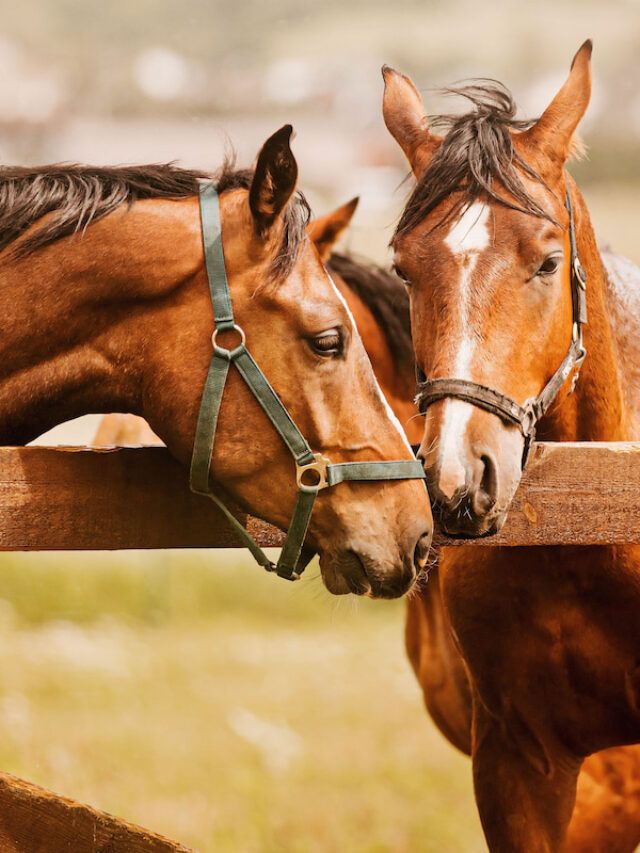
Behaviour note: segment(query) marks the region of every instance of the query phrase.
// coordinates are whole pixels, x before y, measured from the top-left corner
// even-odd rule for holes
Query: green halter
[[[348,480],[368,481],[381,480],[425,479],[423,465],[417,460],[355,462],[332,464],[322,455],[313,452],[268,381],[246,348],[244,331],[235,323],[224,262],[218,193],[214,183],[206,182],[200,185],[200,208],[205,260],[213,309],[215,327],[212,337],[213,353],[203,392],[197,424],[190,473],[191,491],[210,497],[226,516],[235,531],[260,565],[286,579],[297,580],[315,552],[303,545],[316,496],[320,490]],[[229,369],[233,363],[290,451],[295,461],[298,493],[288,533],[278,561],[274,564],[210,487],[210,468],[219,410]],[[216,341],[218,333],[233,329],[240,335],[240,344],[230,350],[220,347]]]

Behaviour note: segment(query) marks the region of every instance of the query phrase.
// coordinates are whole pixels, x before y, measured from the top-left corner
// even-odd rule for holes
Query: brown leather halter
[[[496,415],[505,423],[519,427],[525,440],[522,464],[524,469],[535,436],[537,424],[549,409],[571,372],[575,369],[571,388],[573,392],[586,352],[583,343],[582,327],[587,323],[586,274],[578,258],[572,202],[568,190],[565,202],[569,217],[570,271],[573,317],[572,340],[566,355],[558,368],[537,397],[528,399],[522,406],[509,397],[483,385],[467,380],[453,378],[427,379],[422,370],[417,368],[417,395],[415,399],[421,413],[425,413],[427,408],[436,401],[451,397],[460,399]]]

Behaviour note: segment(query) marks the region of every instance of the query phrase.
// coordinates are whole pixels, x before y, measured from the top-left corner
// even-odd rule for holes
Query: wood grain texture
[[[191,493],[188,486],[188,472],[170,456],[166,448],[108,449],[27,447],[22,448],[1,447],[0,452],[0,550],[85,550],[193,547],[238,547],[237,539],[213,503],[205,498]],[[265,545],[281,545],[283,534],[261,522],[252,519],[248,524]]]
[[[45,789],[4,773],[0,773],[0,850],[4,853],[189,853],[189,848],[70,799],[59,796]]]
[[[79,550],[194,547],[239,547],[232,531],[211,502],[188,491],[187,471],[174,460],[165,448],[115,449],[0,447],[0,550]],[[489,546],[640,544],[640,443],[543,443],[535,445],[503,530],[496,536],[463,544]],[[281,532],[257,519],[247,518],[247,526],[263,547],[280,546],[284,538]],[[444,544],[460,545],[459,540]]]

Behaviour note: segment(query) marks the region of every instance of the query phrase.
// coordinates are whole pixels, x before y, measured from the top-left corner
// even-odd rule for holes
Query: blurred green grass
[[[416,682],[405,658],[402,641],[403,603],[331,598],[322,586],[316,566],[300,584],[287,584],[260,572],[240,551],[71,554],[5,554],[0,559],[0,768],[144,825],[202,851],[405,853],[409,851],[474,851],[485,850],[473,804],[469,761],[446,743],[427,718]]]

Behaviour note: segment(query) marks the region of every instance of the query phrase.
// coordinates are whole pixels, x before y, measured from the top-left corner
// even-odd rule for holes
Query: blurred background
[[[403,604],[331,599],[313,568],[309,579],[293,587],[261,574],[240,552],[7,555],[0,557],[0,767],[154,829],[204,851],[476,851],[484,848],[473,804],[469,763],[441,738],[423,712],[419,691],[403,654]],[[594,37],[594,97],[582,129],[590,157],[572,168],[585,191],[601,239],[640,263],[640,1],[548,0],[479,4],[470,0],[324,0],[248,0],[132,0],[98,4],[69,0],[0,0],[0,164],[76,161],[105,164],[175,160],[184,165],[215,169],[232,146],[241,165],[250,164],[264,139],[284,122],[294,123],[302,188],[319,214],[357,194],[362,201],[346,243],[349,248],[386,264],[390,233],[409,188],[404,161],[381,122],[381,65],[384,61],[414,76],[431,113],[445,107],[440,96],[427,90],[471,76],[497,77],[511,88],[524,116],[539,115],[566,76],[573,53],[586,37]],[[43,438],[43,442],[91,441],[96,419],[88,418]]]

